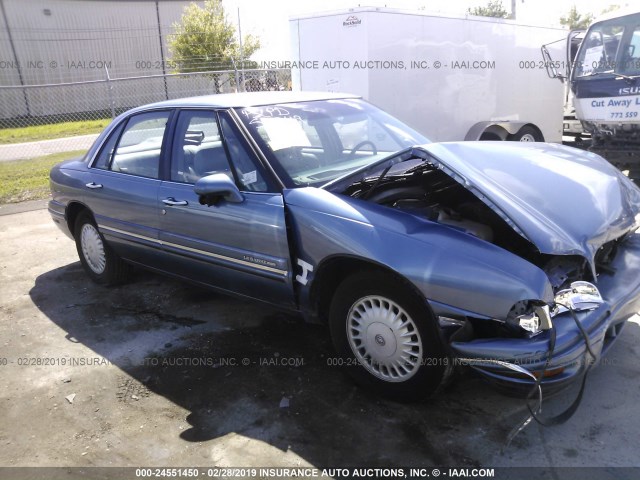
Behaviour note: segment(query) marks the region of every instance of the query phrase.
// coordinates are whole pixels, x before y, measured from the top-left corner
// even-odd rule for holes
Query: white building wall
[[[111,78],[163,74],[163,62],[169,54],[167,43],[174,24],[180,20],[184,7],[192,2],[184,0],[52,0],[1,0],[3,4],[22,76],[20,81],[4,18],[0,18],[0,86],[15,85],[41,85],[104,80],[108,72]],[[24,115],[39,116],[61,113],[107,110],[111,107],[108,88],[103,82],[79,86],[1,90],[3,110],[0,114],[0,119]],[[155,81],[111,83],[112,94],[117,88],[126,107],[166,98],[163,79]],[[161,38],[163,43],[164,59],[161,53]]]

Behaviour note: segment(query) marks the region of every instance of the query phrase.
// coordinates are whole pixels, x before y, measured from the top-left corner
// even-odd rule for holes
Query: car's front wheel
[[[86,211],[79,215],[75,223],[74,233],[78,254],[82,265],[87,274],[97,283],[106,285],[110,285],[124,282],[128,277],[130,273],[131,267],[122,260],[111,248],[105,241],[90,213]]]
[[[330,312],[330,326],[333,342],[338,354],[335,364],[343,366],[359,385],[390,398],[406,401],[425,399],[436,390],[450,370],[449,361],[444,352],[435,320],[420,298],[410,290],[408,286],[386,274],[375,272],[364,272],[349,277],[340,284],[332,302]]]

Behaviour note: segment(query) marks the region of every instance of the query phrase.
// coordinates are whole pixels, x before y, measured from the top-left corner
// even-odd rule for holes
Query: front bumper
[[[597,356],[597,362],[611,345],[621,331],[627,319],[640,311],[640,234],[634,234],[621,244],[612,265],[615,274],[600,274],[597,286],[605,302],[598,309],[576,313],[577,318],[588,335],[592,350]],[[542,372],[547,358],[549,347],[550,332],[546,331],[532,338],[485,338],[462,342],[452,342],[450,345],[454,355],[459,358],[473,360],[472,367],[497,384],[512,389],[525,391],[533,385],[533,379],[496,364],[495,360],[516,364],[535,374]],[[570,312],[555,316],[552,320],[556,331],[556,344],[551,362],[541,383],[548,392],[561,389],[580,377],[590,357],[585,355],[587,349],[582,335]]]

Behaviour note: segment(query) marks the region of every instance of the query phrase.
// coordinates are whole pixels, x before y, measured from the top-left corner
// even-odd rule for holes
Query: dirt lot
[[[355,387],[337,368],[326,365],[332,353],[327,330],[261,305],[253,305],[140,271],[132,283],[114,289],[96,286],[83,274],[72,242],[57,230],[44,209],[0,217],[0,363],[0,423],[0,466],[313,466],[326,469],[341,466],[542,466],[552,468],[554,478],[562,478],[560,466],[640,466],[637,441],[640,424],[637,403],[640,391],[640,321],[635,316],[601,365],[592,372],[581,408],[568,424],[550,429],[531,424],[502,455],[500,451],[511,428],[524,417],[524,401],[501,395],[470,372],[462,371],[448,389],[429,403],[406,405],[379,399]],[[555,412],[571,401],[576,391],[551,399],[544,413]]]

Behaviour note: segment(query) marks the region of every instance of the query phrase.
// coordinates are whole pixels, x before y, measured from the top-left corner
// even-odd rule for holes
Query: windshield
[[[277,173],[289,187],[302,186],[319,186],[381,160],[393,153],[414,145],[429,143],[426,138],[386,113],[359,99],[338,99],[242,108],[235,109],[253,137],[267,154]]]
[[[580,49],[575,68],[575,77],[584,77],[603,74],[618,74],[630,76],[640,75],[640,13],[598,23],[592,26],[587,33]]]

